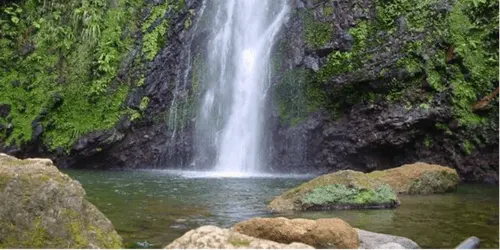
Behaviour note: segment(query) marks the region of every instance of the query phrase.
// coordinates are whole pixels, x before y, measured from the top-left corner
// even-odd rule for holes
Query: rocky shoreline
[[[165,247],[168,249],[179,249],[208,248],[229,249],[236,248],[240,249],[251,248],[263,249],[270,248],[285,248],[292,249],[299,248],[303,249],[324,248],[331,249],[335,248],[352,249],[419,249],[418,244],[408,238],[390,235],[371,232],[351,227],[350,225],[339,219],[320,219],[316,220],[298,219],[288,219],[280,217],[278,218],[255,218],[238,223],[231,228],[227,229],[211,226],[203,226],[189,231]]]
[[[121,238],[114,229],[110,221],[93,205],[85,197],[85,192],[79,182],[60,172],[49,159],[30,159],[22,160],[0,153],[0,199],[9,202],[0,204],[0,248],[123,248],[123,243]],[[281,217],[277,218],[254,218],[237,223],[230,230],[211,226],[204,226],[190,231],[171,243],[165,248],[316,248],[419,248],[416,243],[406,238],[370,232],[352,227],[343,220],[336,218],[312,220],[304,219],[289,219]]]

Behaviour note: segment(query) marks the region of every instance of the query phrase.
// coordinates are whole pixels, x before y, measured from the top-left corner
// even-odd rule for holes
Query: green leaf
[[[18,24],[19,22],[19,18],[15,16],[13,16],[12,15],[11,20],[14,24]]]

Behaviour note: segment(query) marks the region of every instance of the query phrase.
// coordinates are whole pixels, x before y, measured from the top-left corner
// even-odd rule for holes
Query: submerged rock
[[[267,240],[256,238],[239,233],[229,229],[225,229],[214,226],[203,226],[189,231],[164,248],[171,249],[232,249],[236,248],[243,249],[247,248],[254,249],[280,249],[284,248],[289,249],[311,249],[311,246],[300,243],[283,244]]]
[[[399,201],[396,194],[389,185],[360,172],[348,170],[338,172],[320,176],[297,187],[292,189],[277,197],[269,204],[268,209],[274,212],[278,212],[288,210],[316,210],[339,209],[368,208],[392,208],[399,205]]]
[[[367,175],[378,179],[388,184],[397,192],[403,194],[423,194],[442,193],[455,190],[459,180],[456,170],[442,166],[420,162],[408,164],[395,168],[382,171],[375,171]]]
[[[79,183],[57,169],[49,159],[31,159],[21,160],[4,154],[0,154],[0,207],[0,248],[122,248],[121,238],[114,229],[110,221],[93,205],[85,199],[85,192]]]
[[[312,220],[306,219],[289,219],[281,217],[279,218],[255,218],[245,221],[237,223],[233,228],[235,231],[258,238],[265,239],[287,244],[295,242],[299,242],[319,248],[358,248],[359,244],[359,239],[356,230],[347,223],[342,220],[337,218]]]
[[[403,237],[390,235],[371,232],[359,229],[355,229],[359,235],[360,243],[359,249],[415,249],[420,248],[417,243],[407,238]]]

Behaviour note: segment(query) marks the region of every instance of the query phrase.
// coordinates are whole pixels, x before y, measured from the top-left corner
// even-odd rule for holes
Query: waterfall
[[[211,34],[208,40],[206,59],[207,69],[203,78],[204,90],[196,122],[197,154],[197,160],[214,165],[214,171],[247,174],[262,172],[261,166],[265,164],[262,156],[265,121],[264,117],[266,97],[266,91],[269,86],[269,60],[274,38],[285,20],[289,11],[287,0],[211,0],[209,23]]]

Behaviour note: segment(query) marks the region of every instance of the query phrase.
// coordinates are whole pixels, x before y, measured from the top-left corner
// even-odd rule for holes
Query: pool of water
[[[354,210],[311,212],[298,212],[282,214],[271,214],[266,211],[265,207],[273,198],[286,190],[312,178],[311,176],[282,176],[264,175],[247,178],[228,178],[211,174],[202,174],[195,172],[167,171],[111,171],[65,170],[65,172],[82,184],[86,191],[88,199],[100,209],[111,221],[128,246],[138,242],[149,242],[155,247],[162,247],[189,230],[202,225],[215,225],[223,227],[229,227],[238,222],[255,216],[268,217],[275,216],[311,218],[339,217],[356,227],[371,231],[402,236],[412,239],[424,248],[452,248],[471,235],[481,238],[481,248],[499,248],[498,186],[490,185],[460,185],[456,193],[425,196],[400,196],[401,205],[398,209],[375,210]]]

